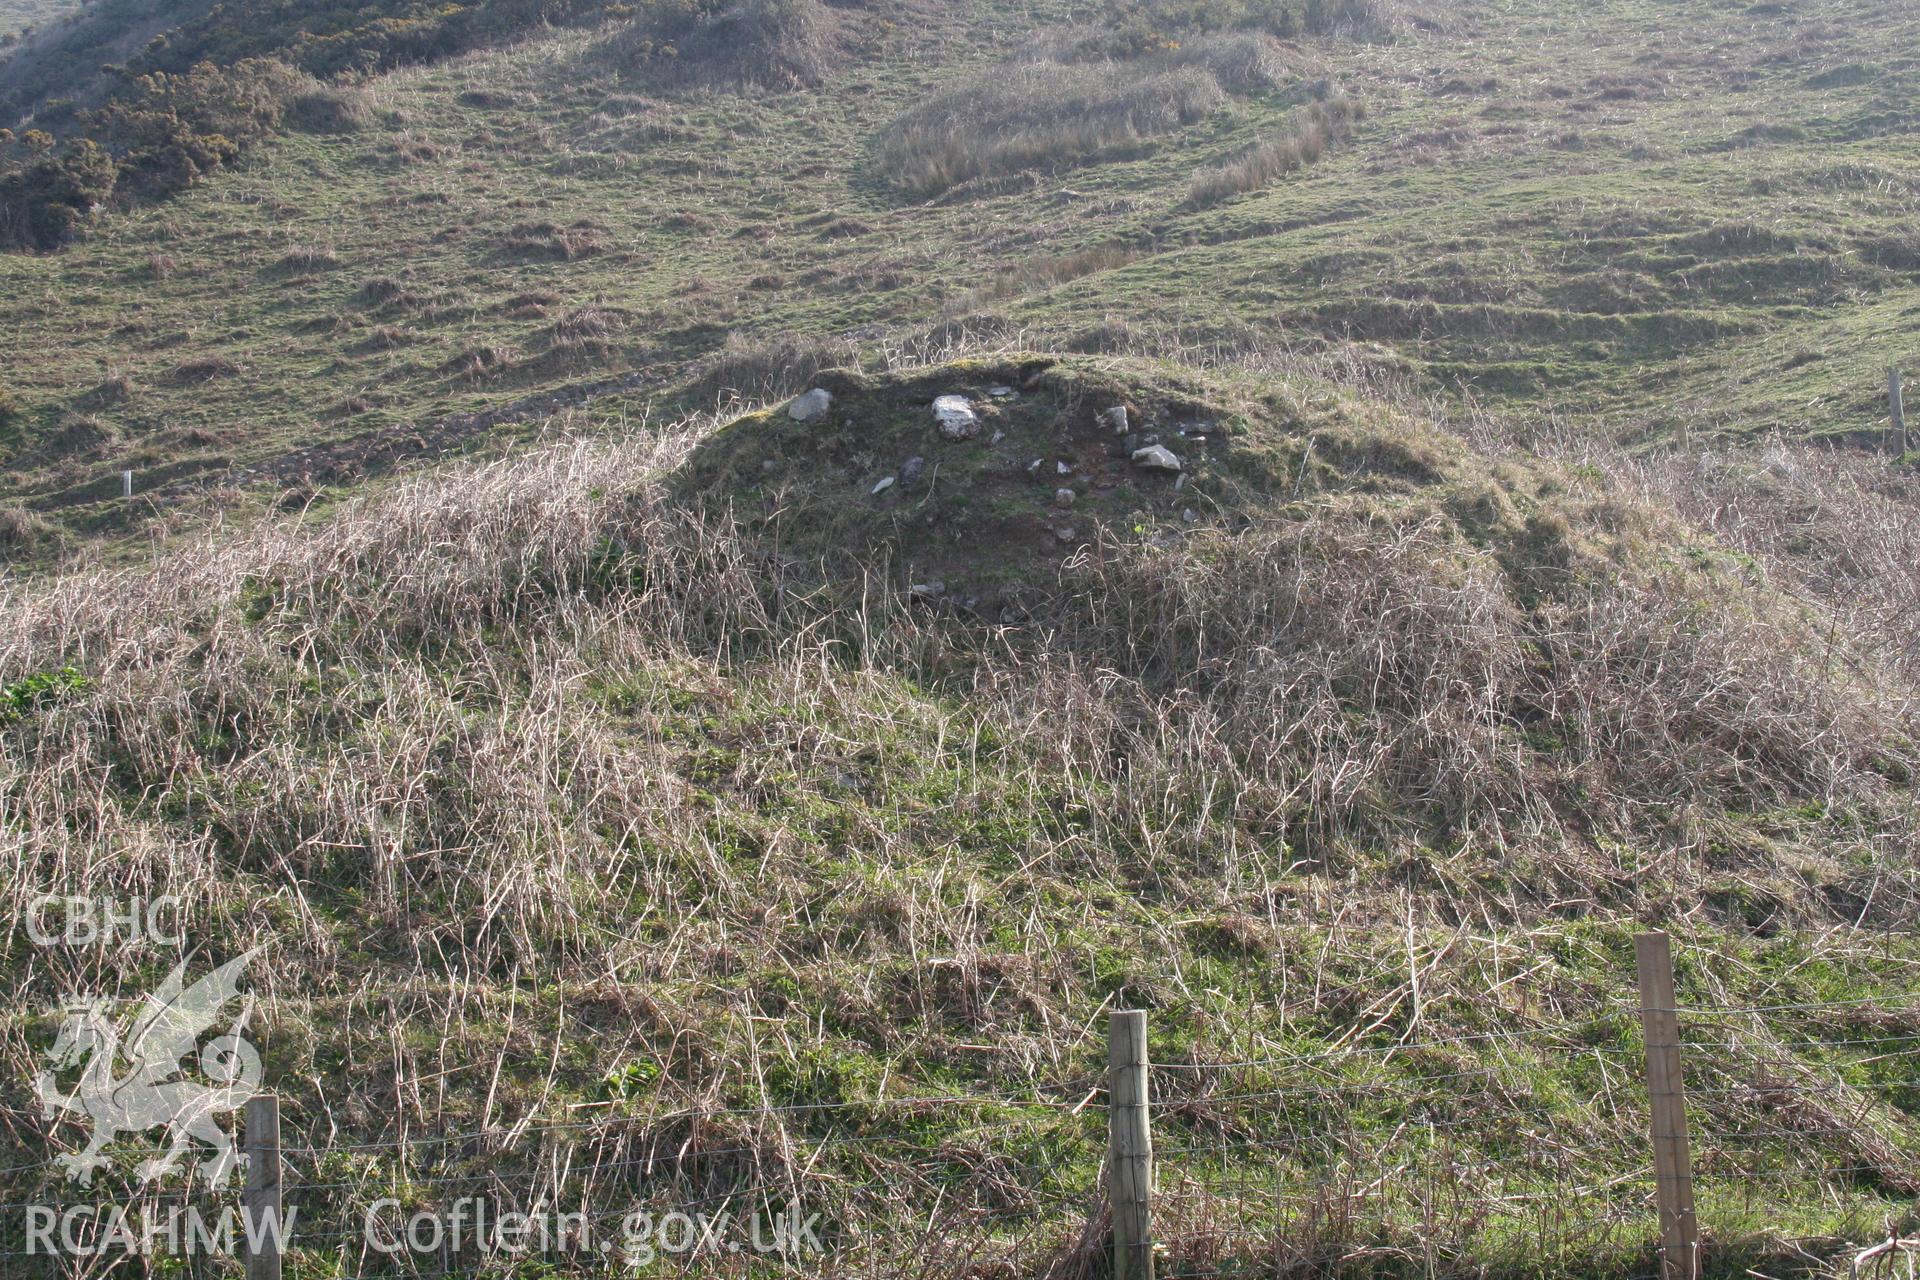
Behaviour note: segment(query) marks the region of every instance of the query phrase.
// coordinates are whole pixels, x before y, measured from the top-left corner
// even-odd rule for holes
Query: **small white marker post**
[[[123,499],[131,499],[133,495],[134,473],[132,469],[122,471],[123,487]]]

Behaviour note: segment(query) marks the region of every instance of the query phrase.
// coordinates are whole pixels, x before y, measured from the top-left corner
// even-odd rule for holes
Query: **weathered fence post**
[[[1895,445],[1901,458],[1907,455],[1909,444],[1904,414],[1903,393],[1903,375],[1900,368],[1895,367],[1889,370],[1889,386],[1890,408]]]
[[[1662,1280],[1697,1280],[1699,1273],[1699,1232],[1694,1206],[1690,1142],[1686,1115],[1676,990],[1670,939],[1665,932],[1651,932],[1636,937],[1636,952],[1646,1057],[1646,1077],[1651,1109],[1651,1125],[1661,1227]]]
[[[1155,1268],[1151,1231],[1151,1199],[1153,1172],[1148,1089],[1147,1014],[1142,1011],[1112,1012],[1109,1024],[1109,1124],[1108,1191],[1114,1230],[1113,1274],[1116,1280],[1154,1280]]]
[[[245,1148],[248,1158],[242,1225],[247,1244],[246,1280],[282,1280],[282,1235],[284,1224],[281,1190],[281,1154],[279,1104],[277,1095],[263,1094],[251,1098],[245,1106]]]

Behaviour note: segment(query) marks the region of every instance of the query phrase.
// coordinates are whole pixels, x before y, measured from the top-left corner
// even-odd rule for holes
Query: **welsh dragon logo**
[[[170,1147],[135,1169],[141,1185],[151,1184],[175,1170],[197,1139],[214,1153],[197,1170],[208,1187],[225,1187],[244,1160],[214,1117],[239,1108],[258,1092],[262,1076],[259,1053],[241,1034],[254,1003],[249,995],[228,1032],[198,1046],[227,1004],[240,996],[239,977],[257,949],[226,963],[190,987],[185,987],[183,961],[122,1025],[116,1025],[103,999],[79,1000],[65,1006],[66,1019],[48,1058],[53,1070],[40,1073],[34,1085],[48,1120],[65,1111],[85,1115],[95,1127],[84,1150],[55,1158],[69,1180],[89,1187],[96,1171],[110,1164],[104,1150],[121,1134],[141,1134],[162,1125],[169,1128]],[[183,1059],[197,1048],[198,1069],[211,1085],[184,1079]],[[83,1064],[77,1085],[71,1092],[62,1092],[54,1076]]]

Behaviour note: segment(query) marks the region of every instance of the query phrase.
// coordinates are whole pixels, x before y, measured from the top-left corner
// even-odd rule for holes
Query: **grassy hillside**
[[[57,18],[69,11],[72,6],[65,0],[0,0],[0,35],[15,34]]]
[[[1884,55],[1910,20],[1899,7],[1807,3],[1731,25],[1707,2],[1645,8],[1624,2],[1591,10],[1575,48],[1558,38],[1559,6],[1455,7],[1384,42],[1305,38],[1273,87],[1226,93],[1205,118],[1082,165],[983,180],[929,202],[885,172],[884,123],[1030,47],[1030,29],[983,7],[908,26],[868,25],[873,51],[839,57],[819,90],[739,95],[657,85],[629,68],[616,35],[560,37],[377,81],[358,133],[293,136],[166,207],[111,218],[66,254],[5,258],[12,501],[70,529],[125,529],[132,513],[100,500],[129,465],[149,492],[178,477],[281,460],[317,442],[426,436],[444,419],[628,370],[664,387],[734,334],[838,337],[879,353],[968,314],[1043,345],[1317,346],[1353,338],[1386,342],[1423,377],[1541,415],[1566,415],[1612,440],[1714,435],[1873,438],[1884,428],[1884,365],[1903,356],[1913,295],[1909,192],[1901,176],[1914,69]],[[1275,185],[1202,209],[1189,201],[1195,179],[1289,122],[1324,75],[1368,112],[1351,141]],[[591,335],[568,331],[575,313],[592,313]],[[915,58],[933,40],[954,57]]]
[[[37,893],[179,895],[196,941],[222,956],[269,944],[251,1034],[286,1105],[291,1182],[315,1232],[293,1260],[300,1280],[406,1273],[353,1243],[367,1203],[436,1204],[474,1185],[510,1203],[819,1209],[832,1257],[802,1274],[1087,1279],[1103,1275],[1104,1015],[1150,1009],[1165,1275],[1643,1276],[1657,1269],[1633,935],[1656,924],[1676,937],[1708,1275],[1842,1275],[1855,1249],[1913,1227],[1920,1176],[1916,682],[1920,495],[1910,461],[1883,456],[1885,366],[1909,355],[1919,301],[1912,7],[1868,0],[1083,5],[981,2],[916,8],[764,3],[697,17],[670,49],[628,15],[321,86],[239,158],[162,202],[99,210],[63,251],[0,256],[0,540],[11,565],[0,623],[0,908],[16,918]],[[177,959],[165,948],[37,949],[16,930],[0,943],[4,1199],[69,1195],[43,1163],[80,1131],[45,1119],[28,1089],[66,993],[150,990]],[[520,1279],[628,1273],[592,1251],[552,1260],[446,1256],[445,1271]],[[686,1274],[767,1275],[762,1263],[708,1254]],[[964,397],[972,422],[942,433],[943,396]]]
[[[1673,515],[1679,494],[1717,507],[1740,476],[1665,476],[1508,453],[1294,367],[1218,371],[1087,358],[971,363],[880,378],[826,375],[835,406],[807,425],[782,412],[553,443],[171,553],[153,567],[56,579],[15,599],[0,659],[8,672],[58,672],[4,730],[16,834],[10,896],[112,882],[184,897],[197,930],[275,951],[256,1036],[299,1129],[301,1201],[322,1222],[348,1224],[383,1190],[431,1204],[450,1177],[574,1186],[551,1145],[511,1139],[514,1124],[562,1125],[597,1197],[659,1206],[800,1178],[831,1218],[842,1273],[901,1274],[899,1245],[934,1218],[942,1243],[913,1266],[1073,1266],[1098,1167],[1100,1111],[1084,1109],[1102,1008],[1147,1004],[1165,1074],[1164,1158],[1189,1188],[1165,1219],[1174,1257],[1211,1267],[1247,1250],[1222,1224],[1267,1231],[1274,1203],[1233,1189],[1281,1175],[1322,1196],[1327,1159],[1393,1190],[1295,1242],[1315,1264],[1410,1237],[1445,1274],[1640,1274],[1647,1234],[1628,952],[1640,921],[1669,921],[1683,936],[1687,1004],[1765,1011],[1691,1033],[1733,1039],[1695,1065],[1717,1275],[1817,1258],[1899,1221],[1915,1139],[1908,1057],[1915,893],[1910,686],[1867,628],[1790,583],[1798,553],[1744,555]],[[24,945],[10,952],[20,983],[151,981],[164,956],[83,950],[57,980]],[[1181,487],[1101,448],[1113,406],[1184,454]],[[935,393],[977,396],[981,433],[947,442],[928,408]],[[6,1056],[25,1071],[48,1025],[26,1007],[5,1022]],[[423,1133],[497,1133],[476,1145],[385,1153],[397,1125]],[[1320,1103],[1300,1115],[1233,1105],[1310,1083]],[[1520,1118],[1570,1139],[1553,1160],[1513,1135]],[[1778,1111],[1783,1069],[1825,1110]],[[302,1253],[302,1275],[352,1275],[323,1249]],[[1810,576],[1828,578],[1865,543],[1828,546]],[[1408,1121],[1445,1124],[1446,1141],[1405,1146]]]

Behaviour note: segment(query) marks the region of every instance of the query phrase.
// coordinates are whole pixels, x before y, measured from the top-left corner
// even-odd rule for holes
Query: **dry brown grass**
[[[642,20],[610,43],[607,52],[616,59],[641,66],[652,79],[664,85],[791,90],[817,85],[825,78],[843,44],[841,15],[818,0],[738,0],[709,18],[693,22],[664,5],[664,16]]]
[[[209,355],[182,361],[170,370],[170,377],[178,383],[200,383],[237,375],[240,371],[240,366],[229,358],[217,355]]]
[[[790,333],[756,337],[733,333],[720,351],[704,363],[695,375],[692,393],[696,402],[721,408],[765,403],[782,399],[807,389],[808,382],[822,370],[856,361],[858,351],[851,343]]]
[[[288,102],[285,119],[289,127],[305,132],[321,134],[343,134],[359,132],[375,123],[376,113],[371,94],[362,87],[339,85],[318,85],[308,91],[297,94]]]
[[[960,306],[961,312],[969,312],[985,304],[1053,287],[1103,272],[1123,268],[1146,257],[1145,251],[1127,245],[1101,245],[1078,251],[1024,260],[999,272],[990,283],[969,295]]]
[[[1293,115],[1281,129],[1227,163],[1197,174],[1188,195],[1188,204],[1202,209],[1271,185],[1282,177],[1319,161],[1331,148],[1347,137],[1354,122],[1365,115],[1362,107],[1349,98],[1337,97],[1311,104]]]
[[[701,420],[613,439],[560,440],[508,461],[449,467],[315,517],[291,516],[175,549],[154,566],[91,570],[17,587],[0,612],[0,686],[73,665],[86,680],[0,734],[0,911],[45,891],[178,896],[233,949],[275,938],[275,963],[256,979],[290,1114],[358,1134],[544,1115],[554,1044],[600,1071],[636,1060],[658,1065],[657,1089],[582,1141],[601,1159],[739,1151],[697,1173],[716,1194],[797,1174],[785,1120],[760,1115],[693,1128],[673,1108],[771,1099],[771,1075],[832,1093],[849,1040],[898,1070],[993,1071],[996,1089],[1027,1081],[1068,1106],[1086,1096],[1087,1020],[1113,998],[1172,1003],[1203,968],[1197,956],[1127,962],[1117,989],[1080,958],[1165,951],[1170,920],[1245,971],[1290,928],[1370,976],[1402,966],[1407,913],[1490,931],[1549,924],[1563,910],[1687,913],[1725,876],[1802,886],[1784,911],[1826,920],[1826,889],[1858,890],[1876,920],[1911,910],[1910,731],[1898,684],[1865,678],[1857,643],[1681,557],[1599,574],[1560,571],[1602,527],[1669,538],[1678,529],[1637,497],[1602,499],[1473,543],[1441,499],[1382,510],[1357,489],[1165,546],[1118,534],[1066,566],[1041,626],[977,629],[918,607],[883,580],[828,581],[748,513],[700,507],[673,480],[715,424]],[[936,1162],[945,1188],[1031,1199],[981,1148],[923,1144],[914,1130],[901,1164],[832,1165],[871,1177],[878,1191],[819,1177],[845,1222],[928,1218],[893,1175]],[[1726,811],[1811,803],[1866,820],[1814,851],[1730,839]],[[1270,962],[1301,979],[1287,1016],[1350,1025],[1353,993],[1294,956]],[[110,990],[137,957],[49,952],[45,980]],[[824,352],[739,345],[735,369],[777,381]],[[1423,981],[1432,1021],[1485,975],[1439,961]],[[29,1028],[0,1028],[0,1060],[30,1066]],[[965,1197],[941,1227],[958,1241],[979,1226]],[[439,1059],[405,1030],[446,1023]],[[1413,421],[1391,418],[1380,434],[1427,445]],[[496,1060],[510,1083],[478,1114]],[[342,1070],[352,1074],[351,1110],[333,1097]],[[1084,912],[1097,942],[1071,936]]]
[[[879,144],[879,164],[898,185],[920,196],[934,196],[975,180],[1030,169],[1054,169],[1078,164],[1202,119],[1226,102],[1226,93],[1210,72],[1192,66],[1144,70],[1135,66],[1070,65],[1041,61],[1013,64],[996,73],[940,95],[893,123]]]
[[[1195,36],[1147,57],[1115,64],[1110,60],[1111,32],[1074,30],[1048,32],[1034,41],[1024,53],[1027,60],[1034,62],[1097,64],[1151,71],[1192,67],[1207,72],[1224,88],[1236,94],[1254,94],[1279,89],[1298,79],[1307,64],[1298,49],[1255,31],[1217,32]]]
[[[247,912],[220,870],[230,859],[365,893],[369,918],[472,949],[476,963],[598,950],[593,923],[621,910],[640,850],[697,862],[704,840],[671,773],[647,764],[665,740],[621,731],[581,700],[581,681],[747,660],[804,706],[846,705],[879,695],[895,677],[965,685],[973,710],[1045,777],[1091,788],[1084,800],[1143,867],[1180,867],[1202,853],[1178,815],[1210,795],[1209,863],[1278,823],[1297,853],[1339,874],[1342,850],[1439,831],[1492,832],[1536,861],[1528,893],[1633,893],[1576,833],[1592,829],[1665,845],[1680,885],[1703,870],[1714,826],[1672,828],[1672,814],[1806,801],[1867,807],[1893,832],[1907,819],[1889,778],[1911,777],[1904,702],[1857,670],[1861,652],[1754,598],[1709,599],[1715,581],[1681,568],[1586,584],[1564,577],[1538,605],[1516,599],[1513,563],[1463,544],[1437,511],[1385,521],[1333,502],[1316,514],[1197,538],[1177,555],[1119,540],[1071,566],[1046,639],[982,648],[883,590],[842,611],[838,597],[769,589],[804,582],[804,566],[772,566],[758,540],[673,498],[664,481],[695,435],[674,431],[626,441],[565,444],[515,462],[459,469],[356,504],[315,529],[293,520],[172,554],[158,569],[73,575],[15,596],[0,634],[0,678],[82,662],[93,685],[61,713],[6,740],[6,786],[15,808],[5,892],[76,882],[111,864],[123,883]],[[1549,567],[1568,533],[1547,522],[1528,527],[1520,548]],[[192,837],[155,818],[178,800],[197,814]],[[133,790],[75,784],[108,773],[141,780]],[[1911,869],[1886,860],[1872,874],[1896,878]]]

